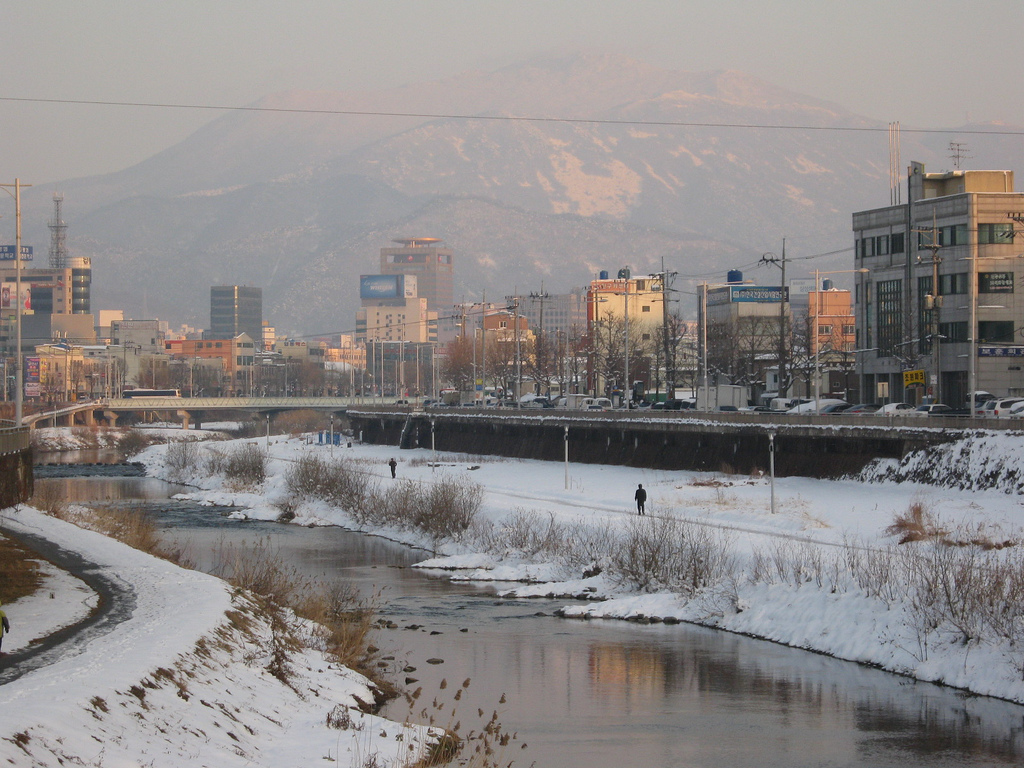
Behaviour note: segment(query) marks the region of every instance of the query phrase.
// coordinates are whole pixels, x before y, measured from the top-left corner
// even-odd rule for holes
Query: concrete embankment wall
[[[382,409],[353,411],[348,413],[353,429],[368,443],[397,445],[403,448],[431,448],[431,429],[436,450],[557,461],[564,457],[567,427],[570,461],[675,470],[716,471],[747,474],[770,470],[770,435],[774,435],[776,475],[836,478],[858,472],[876,458],[899,459],[911,451],[955,439],[959,433],[940,429],[896,429],[891,426],[841,427],[776,423],[729,421],[710,415],[686,418],[655,418],[613,414],[588,416],[492,415],[486,412],[456,413],[436,412],[408,413]]]
[[[30,430],[26,427],[18,428],[0,428],[0,508],[8,508],[27,501],[32,495],[34,487],[32,451],[30,443]]]

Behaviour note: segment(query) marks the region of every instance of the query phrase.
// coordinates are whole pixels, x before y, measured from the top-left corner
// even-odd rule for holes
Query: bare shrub
[[[125,456],[128,457],[134,456],[157,441],[153,436],[139,430],[128,429],[120,438],[117,442],[117,450]]]
[[[266,478],[268,456],[264,450],[254,443],[247,443],[238,446],[227,454],[224,470],[224,477],[237,488],[252,488],[263,484]]]
[[[674,588],[691,595],[705,587],[733,578],[736,567],[729,540],[723,535],[704,526],[671,518],[646,517],[632,520],[610,559],[614,574],[639,589]]]
[[[222,543],[216,548],[212,573],[236,586],[276,600],[283,605],[298,601],[297,597],[309,588],[310,580],[300,574],[296,568],[287,564],[284,558],[270,544],[268,540],[262,539],[245,546]]]
[[[604,570],[608,567],[609,555],[617,546],[618,534],[610,520],[597,524],[579,520],[565,527],[564,533],[565,545],[561,550],[561,559],[570,568],[576,571],[585,570],[591,572]]]
[[[563,547],[565,536],[565,527],[556,522],[553,513],[544,515],[535,511],[516,507],[511,515],[500,521],[492,530],[491,547],[497,551],[516,552],[529,556],[534,556],[540,553],[555,554]]]
[[[205,470],[205,473],[209,475],[221,475],[225,474],[227,463],[227,457],[223,452],[208,448],[201,462]]]
[[[59,519],[68,519],[68,505],[63,488],[52,482],[46,483],[37,483],[34,488],[34,494],[30,501],[33,506],[46,514]]]
[[[423,498],[425,493],[421,484],[407,479],[403,479],[385,486],[383,491],[372,494],[366,501],[358,512],[352,512],[361,523],[374,522],[381,525],[387,525],[404,528],[411,527],[412,521],[416,519],[419,510],[424,503]]]
[[[372,494],[373,481],[368,474],[355,468],[350,460],[345,459],[329,460],[314,454],[305,454],[293,464],[286,473],[286,482],[289,492],[298,498],[307,499],[322,499],[353,514],[359,522],[364,522],[360,517],[368,506],[368,502]]]
[[[376,619],[379,609],[379,602],[377,598],[366,600],[351,585],[343,583],[332,583],[304,591],[292,605],[297,614],[316,623],[315,633],[322,644],[322,649],[343,665],[354,668],[366,668],[372,655],[368,638],[376,627]]]
[[[640,590],[665,584],[670,578],[678,521],[672,518],[647,517],[640,519],[631,519],[612,557],[613,566],[616,574]]]
[[[168,445],[165,460],[170,476],[176,480],[187,480],[195,475],[199,466],[200,455],[197,443],[191,440],[184,440]]]
[[[431,485],[428,493],[426,509],[422,508],[413,521],[415,526],[429,535],[436,541],[447,539],[456,540],[468,529],[479,512],[483,499],[483,488],[479,484],[460,478],[447,477]]]

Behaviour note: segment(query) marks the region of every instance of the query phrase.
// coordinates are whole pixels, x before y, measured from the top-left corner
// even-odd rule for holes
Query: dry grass
[[[0,536],[0,601],[7,603],[35,592],[43,581],[40,573],[38,556],[13,539]]]
[[[905,513],[897,515],[893,523],[885,529],[886,533],[893,536],[900,536],[899,543],[902,544],[917,541],[942,539],[948,535],[948,531],[941,529],[937,524],[933,514],[922,501],[915,501],[910,505]]]

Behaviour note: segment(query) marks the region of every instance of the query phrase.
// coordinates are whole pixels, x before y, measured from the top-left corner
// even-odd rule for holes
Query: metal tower
[[[48,225],[51,233],[51,240],[49,254],[49,267],[56,269],[64,269],[69,267],[69,259],[66,242],[66,232],[67,226],[62,217],[62,209],[63,195],[55,192],[53,196],[54,208],[54,218]]]

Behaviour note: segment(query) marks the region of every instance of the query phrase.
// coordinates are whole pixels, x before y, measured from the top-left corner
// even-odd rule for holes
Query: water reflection
[[[215,548],[227,542],[249,547],[262,540],[304,573],[349,580],[366,592],[382,591],[388,602],[384,612],[399,628],[383,632],[377,643],[391,656],[398,682],[408,676],[424,687],[427,701],[437,695],[443,678],[454,684],[470,677],[472,683],[455,716],[467,727],[478,706],[489,716],[496,708],[506,729],[518,731],[531,748],[523,756],[542,766],[601,768],[605,766],[941,766],[1003,766],[1024,764],[1023,707],[915,682],[872,669],[755,640],[696,627],[560,620],[549,616],[563,601],[501,601],[488,587],[453,583],[410,569],[424,554],[382,540],[340,530],[229,521],[213,509],[163,500],[156,503],[165,535],[178,544],[186,542],[207,568]],[[76,498],[151,499],[158,489],[137,479],[104,480],[73,491]],[[391,716],[403,718],[406,706],[399,700],[388,709]],[[501,693],[508,693],[507,704],[498,704]]]

